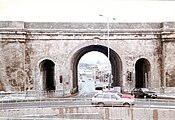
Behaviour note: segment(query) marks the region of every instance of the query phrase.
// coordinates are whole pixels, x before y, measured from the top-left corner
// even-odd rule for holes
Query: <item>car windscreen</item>
[[[97,98],[102,98],[103,96],[103,94],[98,94],[93,97]]]
[[[142,88],[143,93],[144,92],[149,91],[147,88]]]

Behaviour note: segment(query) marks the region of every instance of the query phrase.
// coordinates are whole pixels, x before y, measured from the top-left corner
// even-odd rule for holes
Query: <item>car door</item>
[[[111,95],[111,102],[112,106],[121,106],[123,103],[122,98],[120,98],[120,97],[115,95]]]
[[[97,104],[101,102],[103,102],[103,94],[98,94],[94,95],[92,99],[92,103]]]
[[[134,95],[137,97],[139,97],[141,93],[140,94],[140,89],[138,88],[136,88],[134,92]]]
[[[143,97],[144,95],[144,93],[141,87],[139,90],[139,96]]]
[[[105,105],[106,106],[111,106],[111,95],[109,94],[104,94],[103,97],[103,102]]]

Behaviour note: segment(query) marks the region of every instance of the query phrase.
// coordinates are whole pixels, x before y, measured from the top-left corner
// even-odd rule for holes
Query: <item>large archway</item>
[[[43,90],[46,91],[50,91],[55,90],[55,82],[54,75],[55,63],[54,65],[53,61],[46,59],[47,60],[43,60],[40,64],[40,69],[42,77],[43,83]]]
[[[108,54],[108,48],[104,46],[98,45],[89,45],[91,46],[84,47],[79,50],[74,54],[73,61],[73,89],[74,87],[73,93],[78,92],[78,77],[77,72],[78,72],[77,68],[79,61],[83,55],[89,52],[93,51],[97,51],[102,53],[107,56]],[[121,60],[117,53],[114,50],[110,49],[110,59],[112,75],[113,76],[112,80],[113,80],[112,82],[112,86],[121,86],[122,83],[121,78],[122,65]]]
[[[136,88],[143,87],[148,87],[150,75],[150,63],[147,59],[143,58],[142,58],[140,59],[136,62],[135,68],[136,72],[135,76],[136,80],[135,88],[136,86]]]

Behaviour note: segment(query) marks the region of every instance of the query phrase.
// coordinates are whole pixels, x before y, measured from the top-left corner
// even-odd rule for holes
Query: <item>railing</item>
[[[143,107],[148,108],[158,108],[171,109],[175,109],[175,99],[136,99],[135,102],[135,104],[136,102],[135,107],[140,107],[145,108]]]
[[[61,97],[66,97],[66,95],[68,96],[66,92],[67,91],[57,90],[53,90],[51,91],[24,91],[8,92],[0,92],[0,101],[3,100],[18,99],[27,99],[25,98],[29,99],[33,99],[46,98]],[[70,97],[70,94],[69,95]]]
[[[37,107],[38,108],[42,108],[46,107],[46,108],[50,107],[54,108],[58,107],[75,106],[83,106],[90,105],[91,99],[92,98],[43,98],[39,99],[28,99],[18,100],[20,99],[16,100],[6,100],[0,101],[0,110],[12,109],[29,108],[33,108]]]
[[[29,100],[18,100],[14,101],[8,100],[4,101],[0,101],[0,119],[4,119],[9,118],[7,119],[15,118],[20,120],[21,119],[25,120],[26,119],[31,120],[35,118],[36,120],[42,117],[42,119],[51,118],[56,119],[53,117],[57,117],[58,119],[58,115],[53,110],[53,108],[59,108],[63,107],[63,108],[67,107],[70,108],[83,107],[81,108],[90,107],[94,107],[94,105],[91,105],[91,98],[86,97],[78,98],[45,98]],[[130,108],[152,108],[175,109],[175,100],[161,99],[135,99],[135,105],[132,107]],[[122,107],[121,109],[126,109]],[[20,113],[17,112],[21,111],[20,112]],[[89,114],[85,115],[88,116],[88,115]]]
[[[75,106],[91,106],[91,98],[85,97],[77,98],[73,98],[73,97],[71,98],[43,98],[27,99],[5,100],[0,100],[0,108],[1,110],[6,109],[26,108],[29,107],[27,108],[39,107],[37,108],[50,107],[58,107]],[[135,103],[134,107],[164,107],[171,108],[175,109],[175,101],[174,99],[170,100],[172,99],[135,99]]]
[[[13,100],[0,101],[0,119],[16,119],[21,120],[19,119],[26,120],[24,119],[31,120],[36,119],[36,120],[40,118],[41,119],[52,118],[53,120],[56,118],[54,118],[55,116],[58,120],[58,115],[52,110],[53,108],[68,107],[92,107],[90,104],[91,98],[43,98],[42,99],[22,100]]]

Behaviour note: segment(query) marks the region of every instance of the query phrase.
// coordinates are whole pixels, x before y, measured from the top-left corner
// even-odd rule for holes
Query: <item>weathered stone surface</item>
[[[15,29],[20,28],[20,29],[24,28],[24,22],[22,21],[1,21],[0,24],[0,28],[17,28]]]
[[[43,79],[44,73],[41,68],[41,63],[45,60],[51,60],[54,64],[54,82],[56,89],[54,90],[61,90],[65,89],[69,92],[76,89],[77,83],[76,66],[81,56],[88,52],[88,49],[99,51],[107,55],[107,46],[108,48],[106,23],[73,23],[35,22],[1,21],[0,24],[0,66],[2,66],[0,70],[0,80],[6,90],[15,90],[19,91],[28,90],[44,90],[45,86]],[[175,35],[174,31],[175,27],[175,22],[166,22],[164,23],[110,23],[109,47],[111,51],[111,63],[113,66],[113,72],[115,81],[115,85],[120,85],[124,91],[130,90],[135,87],[136,82],[136,69],[135,67],[138,60],[143,59],[147,61],[148,69],[146,83],[146,87],[153,88],[158,88],[162,86],[168,86],[175,87],[175,61],[174,63],[175,55],[175,46],[174,48]],[[127,81],[127,71],[131,72],[132,76],[131,81]],[[60,82],[60,76],[63,76],[63,83]]]

